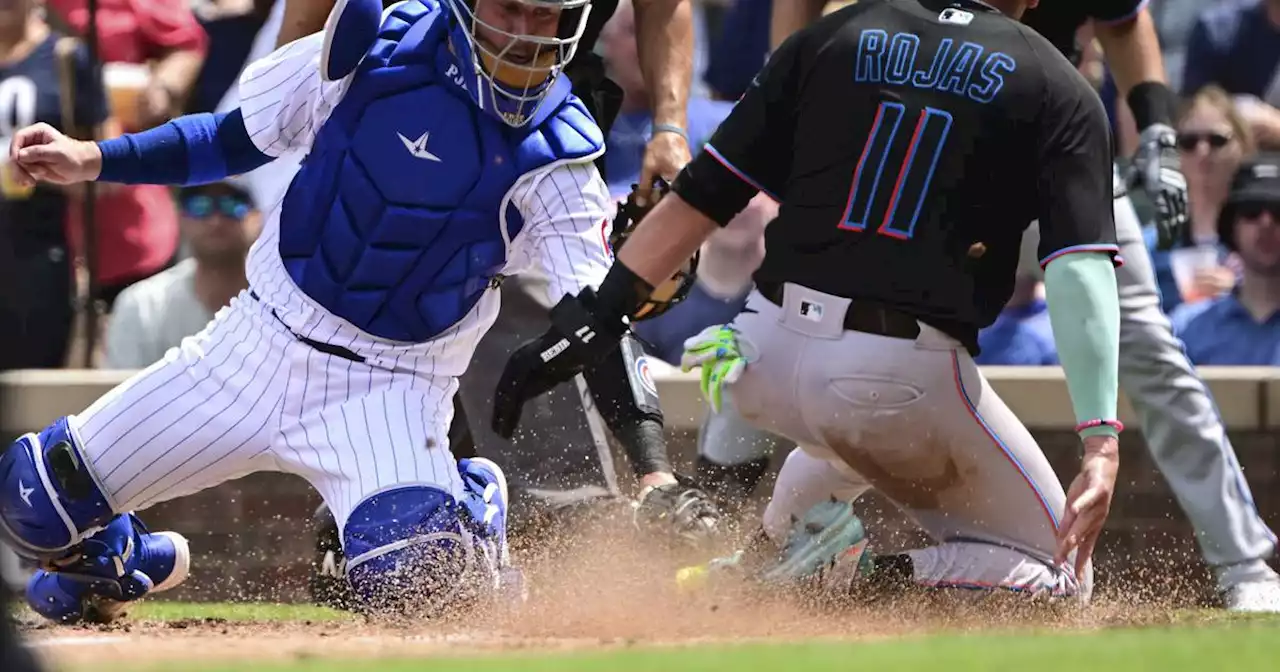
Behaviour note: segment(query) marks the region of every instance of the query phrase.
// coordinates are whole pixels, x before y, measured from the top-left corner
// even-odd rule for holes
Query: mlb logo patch
[[[808,301],[802,301],[799,307],[799,312],[800,316],[815,322],[821,321],[823,314],[823,307],[821,304]]]
[[[953,8],[947,8],[942,11],[939,16],[939,20],[944,23],[966,26],[970,24],[974,18],[973,14],[967,11]]]

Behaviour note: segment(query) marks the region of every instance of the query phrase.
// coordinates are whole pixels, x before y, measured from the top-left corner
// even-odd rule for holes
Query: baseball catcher
[[[511,487],[511,509],[523,513],[524,524],[511,530],[538,532],[530,518],[556,529],[590,515],[615,513],[654,535],[659,543],[671,541],[698,548],[714,536],[721,516],[719,507],[687,477],[673,472],[669,462],[656,388],[647,373],[649,359],[639,338],[623,341],[625,370],[600,368],[574,382],[552,389],[536,402],[552,396],[549,413],[534,413],[529,426],[505,435],[469,426],[464,404],[458,404],[449,436],[459,455],[479,454],[508,464],[508,481],[529,483],[523,490]],[[608,429],[620,443],[642,488],[634,503],[610,493],[547,492],[534,487],[536,475],[557,471],[536,462],[548,460],[547,448],[566,440],[601,440],[595,409],[599,410]],[[354,605],[344,574],[341,540],[329,506],[322,504],[311,521],[317,548],[309,586],[313,601],[339,609]],[[689,293],[699,259],[696,253],[635,312],[637,322],[663,315]],[[637,203],[637,190],[617,206],[609,239],[610,249],[619,250],[635,227],[669,189],[669,184],[658,178],[647,206]],[[509,328],[518,326],[526,333],[529,326],[547,322],[545,307],[531,301],[526,289],[521,287],[513,298],[520,303],[503,305],[499,325],[506,314]],[[460,401],[468,390],[483,391],[486,410],[497,373],[488,376],[480,356],[493,334],[482,341],[476,358],[461,380]],[[499,363],[514,348],[492,353]],[[590,393],[583,395],[581,381],[590,383]]]
[[[282,470],[307,478],[336,517],[350,589],[362,610],[392,614],[408,608],[427,615],[508,595],[518,600],[523,583],[507,547],[508,486],[502,467],[484,458],[455,458],[448,438],[458,380],[499,311],[501,280],[536,267],[547,280],[548,301],[566,294],[590,296],[607,272],[610,198],[593,162],[603,150],[603,136],[563,76],[590,12],[591,0],[408,0],[385,12],[376,0],[343,0],[336,5],[323,32],[290,43],[248,67],[241,77],[241,106],[228,113],[187,115],[150,130],[100,142],[81,142],[40,124],[19,130],[9,151],[19,182],[198,184],[254,170],[291,151],[307,154],[248,257],[249,286],[203,330],[83,410],[15,441],[0,458],[0,536],[42,566],[27,587],[28,604],[54,622],[116,616],[132,601],[179,584],[187,575],[190,556],[186,540],[176,533],[149,532],[133,512],[260,470]],[[577,368],[592,385],[626,379],[628,366],[620,332],[588,367]],[[637,404],[633,395],[592,392],[604,415],[635,418],[638,425],[660,432],[655,412]],[[548,377],[523,387],[532,397],[547,391]],[[576,313],[552,310],[551,323],[574,322]],[[506,414],[498,433],[509,437],[518,414]]]

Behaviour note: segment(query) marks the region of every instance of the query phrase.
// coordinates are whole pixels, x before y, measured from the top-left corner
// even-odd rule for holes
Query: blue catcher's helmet
[[[563,69],[573,57],[586,27],[592,0],[441,0],[452,12],[455,21],[450,33],[452,46],[465,69],[470,62],[471,72],[464,72],[465,85],[478,105],[512,127],[519,128],[529,123],[546,100]]]

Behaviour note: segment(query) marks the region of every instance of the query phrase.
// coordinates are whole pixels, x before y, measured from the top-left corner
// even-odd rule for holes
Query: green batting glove
[[[687,372],[695,368],[701,368],[701,380],[700,389],[703,396],[717,413],[721,411],[724,386],[737,381],[748,363],[748,359],[744,355],[738,332],[728,325],[715,325],[686,340],[684,345],[685,349],[681,359],[681,370]]]

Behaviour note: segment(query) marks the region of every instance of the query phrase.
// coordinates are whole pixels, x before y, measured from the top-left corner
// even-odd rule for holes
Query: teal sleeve
[[[1118,411],[1119,303],[1116,276],[1111,254],[1106,253],[1079,252],[1063,255],[1051,261],[1045,269],[1044,278],[1046,298],[1054,338],[1078,424],[1096,420],[1116,420]],[[1082,435],[1117,433],[1114,427],[1102,426],[1083,430]]]

